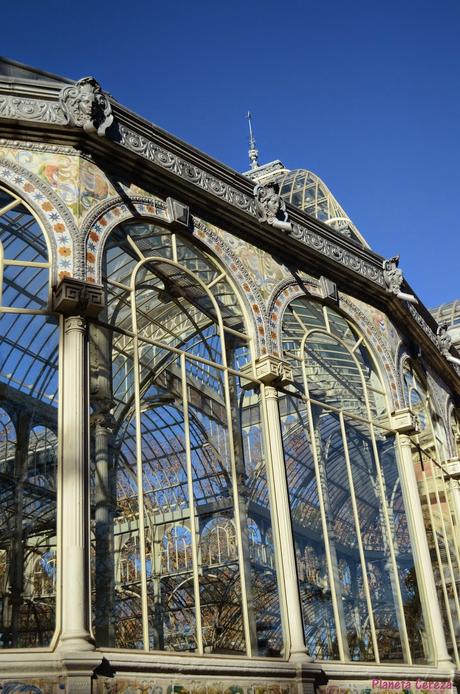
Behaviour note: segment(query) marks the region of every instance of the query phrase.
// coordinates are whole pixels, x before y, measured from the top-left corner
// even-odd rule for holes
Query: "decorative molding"
[[[316,251],[332,259],[378,285],[384,288],[383,270],[376,265],[369,262],[361,258],[349,249],[322,236],[318,233],[299,224],[293,222],[290,236]]]
[[[448,474],[447,478],[451,478],[460,481],[460,459],[457,457],[453,457],[447,461],[445,467]]]
[[[84,334],[86,330],[86,322],[85,318],[79,315],[73,315],[65,317],[64,326],[64,332],[67,334],[74,332],[78,332]]]
[[[60,105],[67,118],[70,125],[82,127],[85,132],[90,133],[96,132],[99,136],[105,135],[107,128],[112,124],[113,120],[111,105],[107,97],[103,92],[100,85],[94,77],[86,77],[79,80],[73,85],[63,87],[60,93],[59,98]]]
[[[96,317],[104,307],[104,293],[103,288],[71,278],[65,277],[59,284],[54,291],[53,296],[53,309],[55,312],[74,317],[78,320],[81,316]]]
[[[67,124],[67,119],[59,103],[41,99],[24,98],[18,96],[0,95],[0,117],[12,119],[22,119],[46,123],[61,124]]]
[[[55,153],[67,155],[71,155],[92,160],[91,155],[85,154],[74,147],[52,144],[51,143],[25,142],[14,139],[0,138],[0,147],[14,148],[22,150],[28,150],[42,152]]]
[[[177,175],[187,181],[234,205],[240,209],[249,212],[252,216],[256,216],[255,203],[251,197],[232,187],[188,161],[157,145],[151,140],[120,124],[119,129],[121,137],[120,144],[127,149],[136,154]]]

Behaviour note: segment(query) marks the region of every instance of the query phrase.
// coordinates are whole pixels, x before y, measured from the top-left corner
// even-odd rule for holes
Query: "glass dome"
[[[290,171],[284,170],[276,179],[280,187],[280,193],[284,199],[313,217],[319,219],[343,234],[368,247],[368,245],[356,227],[324,183],[317,175],[305,169],[295,169]]]

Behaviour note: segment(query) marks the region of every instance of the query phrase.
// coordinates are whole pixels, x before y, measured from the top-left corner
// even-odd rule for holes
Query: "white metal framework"
[[[1,355],[0,384],[0,587],[2,603],[0,634],[2,648],[52,648],[58,639],[77,646],[94,640],[97,648],[216,655],[393,663],[431,664],[444,660],[436,601],[430,600],[433,563],[447,646],[458,663],[459,606],[458,482],[448,477],[448,436],[426,388],[410,365],[405,370],[406,401],[419,420],[420,432],[398,428],[388,405],[386,387],[363,333],[336,309],[306,297],[290,302],[282,317],[283,360],[275,359],[269,368],[255,353],[250,313],[225,269],[196,240],[147,219],[117,225],[107,239],[103,259],[104,310],[97,316],[70,315],[59,322],[50,309],[49,255],[44,233],[30,209],[14,194],[0,190]]]

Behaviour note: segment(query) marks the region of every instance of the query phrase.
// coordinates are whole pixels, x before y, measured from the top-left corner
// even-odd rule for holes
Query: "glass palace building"
[[[460,358],[455,346],[458,302],[429,313],[405,280],[396,257],[386,260],[373,251],[323,182],[308,170],[289,171],[278,161],[260,167],[254,155],[251,169],[243,176],[146,121],[107,95],[93,77],[72,81],[3,59],[0,63],[0,678],[2,692],[125,694],[303,694],[331,691],[369,691],[380,682],[425,681],[438,688],[455,686],[460,670]]]

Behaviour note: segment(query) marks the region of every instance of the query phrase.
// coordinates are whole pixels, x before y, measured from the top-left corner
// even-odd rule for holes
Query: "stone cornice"
[[[13,80],[3,77],[0,81],[0,137],[21,139],[22,135],[29,142],[50,142],[77,146],[95,159],[102,168],[111,166],[147,185],[152,182],[165,187],[168,194],[196,208],[197,212],[230,232],[260,245],[281,256],[284,262],[301,264],[304,270],[327,275],[338,284],[340,289],[360,298],[368,296],[370,302],[388,312],[404,327],[409,329],[414,340],[421,344],[428,358],[434,359],[443,376],[460,384],[459,373],[440,354],[435,321],[423,306],[408,306],[388,294],[383,273],[381,256],[361,246],[298,209],[287,204],[287,210],[292,227],[288,234],[257,221],[252,181],[135,114],[114,100],[110,100],[114,121],[103,138],[83,133],[82,129],[70,125],[59,101],[59,85]],[[403,290],[412,292],[404,282]]]

